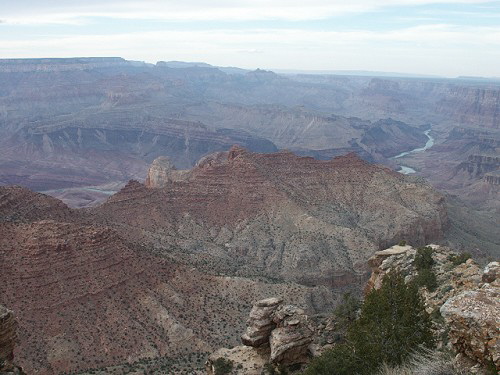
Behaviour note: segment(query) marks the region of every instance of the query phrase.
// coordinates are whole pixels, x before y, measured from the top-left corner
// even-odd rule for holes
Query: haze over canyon
[[[470,252],[480,264],[500,257],[500,83],[496,80],[465,78],[458,79],[322,74],[279,74],[271,71],[212,66],[204,63],[162,62],[152,64],[113,57],[4,59],[0,63],[0,304],[15,311],[18,321],[18,344],[13,348],[16,361],[28,374],[85,373],[97,368],[124,373],[126,364],[143,361],[199,370],[210,353],[223,346],[237,346],[251,306],[257,301],[274,295],[300,306],[313,317],[330,313],[347,290],[359,295],[371,272],[367,262],[374,254],[403,240],[416,247],[434,243]]]

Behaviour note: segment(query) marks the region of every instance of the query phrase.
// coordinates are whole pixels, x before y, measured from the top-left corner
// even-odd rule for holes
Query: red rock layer
[[[311,297],[311,290],[303,287],[269,284],[205,275],[193,269],[129,249],[112,229],[45,220],[28,223],[0,223],[0,260],[2,267],[0,278],[0,293],[2,300],[15,311],[19,322],[19,343],[15,350],[16,361],[28,373],[49,374],[82,370],[161,356],[182,357],[190,353],[203,353],[221,345],[234,345],[237,341],[236,333],[243,329],[245,306],[272,290],[277,294],[293,295],[297,303],[305,304]]]

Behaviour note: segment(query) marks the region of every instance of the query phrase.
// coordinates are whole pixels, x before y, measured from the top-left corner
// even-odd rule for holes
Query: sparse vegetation
[[[366,375],[375,373],[383,363],[393,366],[401,365],[418,347],[431,348],[435,345],[431,330],[431,321],[429,316],[426,312],[416,284],[412,283],[405,284],[403,275],[393,272],[386,275],[380,289],[371,291],[367,296],[361,310],[360,316],[348,329],[345,343],[336,346],[311,362],[305,373],[307,375],[344,375],[357,374]]]
[[[400,246],[406,246],[407,243],[406,240],[402,240],[397,244]]]
[[[449,262],[450,260],[454,266],[457,266],[464,263],[469,259],[471,258],[471,254],[467,252],[465,252],[458,255],[450,255],[448,258]]]
[[[343,295],[342,303],[337,306],[334,310],[333,314],[335,318],[336,326],[340,331],[344,331],[356,320],[359,310],[361,306],[361,302],[353,294],[348,292]]]
[[[418,275],[415,281],[419,287],[426,287],[430,291],[434,291],[437,287],[437,279],[434,271],[432,268],[435,263],[434,259],[432,257],[433,249],[429,246],[417,248],[417,251],[414,262],[416,268],[418,272]]]
[[[265,372],[264,370],[263,374],[268,375],[288,375],[289,373],[285,365],[276,365],[269,363],[264,366]]]
[[[214,364],[215,375],[225,375],[230,374],[233,368],[233,363],[231,360],[221,357],[214,361],[213,366]]]
[[[411,356],[407,362],[402,365],[392,367],[384,364],[378,374],[379,375],[457,375],[465,375],[468,373],[464,370],[459,368],[454,362],[451,356],[441,352],[433,351],[422,351]]]

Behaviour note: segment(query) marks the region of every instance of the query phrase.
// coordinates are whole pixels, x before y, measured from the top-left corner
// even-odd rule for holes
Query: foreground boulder
[[[311,344],[313,332],[308,323],[308,317],[303,310],[291,305],[280,306],[274,314],[274,322],[278,325],[276,329],[272,330],[269,341],[271,351],[270,356],[270,362],[288,365],[289,364],[304,363],[308,361],[309,357],[309,345]]]
[[[487,283],[491,283],[498,279],[500,279],[500,263],[498,262],[490,262],[485,268],[483,272],[482,279],[483,282]]]
[[[492,361],[498,370],[500,367],[500,284],[499,280],[494,280],[490,283],[485,283],[480,289],[465,291],[450,299],[441,307],[440,311],[449,327],[449,337],[451,342],[457,351],[484,365],[489,365]]]
[[[273,314],[282,302],[282,299],[274,298],[268,298],[255,303],[250,313],[246,333],[241,336],[242,344],[253,347],[258,347],[269,342],[269,338],[272,331],[276,326],[276,324],[273,320]]]
[[[268,298],[255,303],[250,313],[247,330],[242,336],[243,345],[230,349],[219,349],[210,356],[206,363],[206,370],[209,375],[217,373],[218,366],[228,366],[234,374],[260,375],[266,365],[289,365],[306,363],[311,357],[309,347],[313,340],[313,331],[308,322],[308,317],[303,310],[293,305],[283,305],[282,299],[276,298]]]

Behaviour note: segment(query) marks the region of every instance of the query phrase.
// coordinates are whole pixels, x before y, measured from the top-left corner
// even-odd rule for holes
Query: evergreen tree
[[[377,290],[373,290],[367,295],[361,310],[360,317],[348,328],[346,344],[339,345],[324,354],[313,361],[306,371],[305,375],[319,375],[326,374],[335,375],[374,374],[383,362],[392,365],[401,364],[411,353],[417,351],[421,347],[432,348],[434,344],[431,329],[431,321],[429,316],[425,311],[425,306],[418,292],[418,287],[413,283],[405,284],[404,279],[399,273],[393,272],[385,275],[381,288]]]

